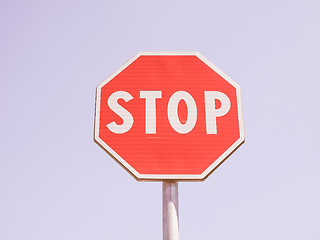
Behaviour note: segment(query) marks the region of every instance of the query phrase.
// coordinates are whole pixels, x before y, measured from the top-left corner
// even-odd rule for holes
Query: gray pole
[[[179,240],[179,221],[178,200],[178,182],[172,181],[163,182],[163,236],[163,240]]]

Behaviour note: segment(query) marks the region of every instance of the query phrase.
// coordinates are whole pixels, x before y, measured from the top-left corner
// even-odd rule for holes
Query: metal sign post
[[[163,184],[163,193],[162,191],[163,199],[163,240],[179,240],[179,220],[178,199],[178,182],[174,181],[164,181]]]

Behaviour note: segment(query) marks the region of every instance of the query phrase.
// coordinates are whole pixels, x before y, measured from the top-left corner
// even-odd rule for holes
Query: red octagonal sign
[[[95,131],[95,141],[123,166],[128,171],[139,180],[200,180],[205,178],[244,141],[244,135],[242,111],[240,87],[199,53],[143,52],[136,55],[98,86],[96,96]]]

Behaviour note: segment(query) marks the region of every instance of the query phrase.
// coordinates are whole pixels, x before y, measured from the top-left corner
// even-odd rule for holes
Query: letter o
[[[197,107],[195,102],[193,98],[188,92],[182,91],[176,91],[170,98],[168,104],[167,112],[168,116],[168,119],[173,129],[177,132],[183,134],[185,134],[191,131],[194,127],[196,123],[197,119]],[[188,113],[186,123],[182,124],[180,121],[178,114],[178,107],[179,103],[181,100],[185,101],[187,107]]]

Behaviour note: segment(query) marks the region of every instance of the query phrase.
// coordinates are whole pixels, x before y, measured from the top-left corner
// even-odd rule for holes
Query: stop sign
[[[200,180],[205,178],[244,141],[244,133],[240,87],[232,80],[200,54],[195,52],[187,53],[157,52],[142,52],[135,56],[100,84],[98,85],[96,95],[95,132],[94,140],[138,180]]]

